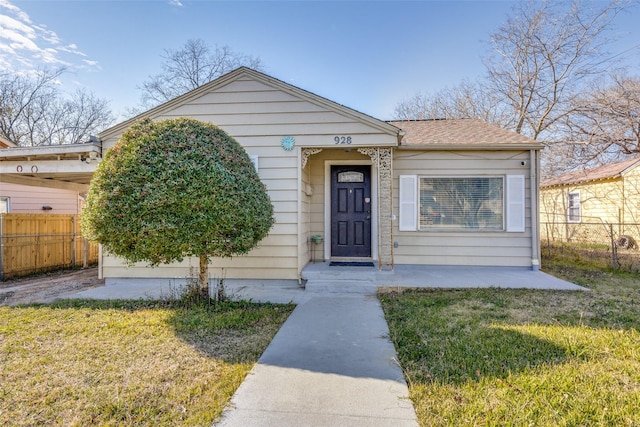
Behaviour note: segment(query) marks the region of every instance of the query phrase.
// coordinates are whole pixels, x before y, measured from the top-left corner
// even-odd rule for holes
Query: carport
[[[0,280],[61,268],[85,266],[99,258],[97,246],[91,245],[81,237],[77,213],[51,213],[51,206],[43,206],[44,213],[11,213],[0,216]],[[0,184],[17,184],[25,186],[38,187],[33,194],[21,187],[20,198],[24,206],[25,200],[40,202],[42,197],[56,190],[70,190],[80,196],[75,198],[81,201],[88,190],[90,181],[102,156],[102,144],[93,136],[88,143],[82,144],[29,147],[19,147],[5,141],[0,146]],[[3,189],[16,196],[16,189],[6,189],[14,186],[8,185]],[[44,189],[56,189],[45,193]]]
[[[102,156],[102,145],[97,138],[92,137],[89,143],[51,146],[25,147],[13,147],[0,149],[0,182],[54,188],[75,190],[81,192],[86,192],[96,167]]]

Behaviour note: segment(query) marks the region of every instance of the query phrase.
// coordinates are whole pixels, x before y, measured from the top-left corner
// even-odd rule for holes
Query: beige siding
[[[76,191],[30,186],[0,182],[0,197],[10,197],[10,213],[31,213],[74,214],[79,213],[79,206],[80,202],[78,192]],[[51,206],[52,210],[43,210],[42,206]]]
[[[323,197],[322,185],[316,185],[318,171],[310,168],[317,159],[311,158],[306,170],[301,171],[300,158],[300,146],[323,146],[333,149],[335,136],[348,135],[353,138],[351,149],[357,146],[391,144],[395,143],[395,137],[366,124],[354,116],[329,108],[322,103],[301,97],[277,87],[245,76],[222,87],[213,87],[210,92],[201,94],[170,110],[158,110],[156,120],[185,116],[216,124],[238,140],[250,155],[258,156],[259,176],[266,186],[275,209],[276,224],[267,239],[248,255],[227,260],[223,259],[212,262],[212,276],[223,273],[226,278],[268,278],[297,279],[301,269],[311,257],[308,241],[310,235],[323,233],[323,228],[317,225],[319,196]],[[183,278],[189,274],[189,265],[184,263],[152,269],[139,265],[127,267],[118,259],[107,256],[104,260],[104,277],[146,277]],[[280,146],[283,136],[294,136],[297,148],[287,152]],[[119,135],[107,135],[103,144],[108,148],[116,143]],[[313,195],[307,197],[305,189],[307,184],[314,190]],[[344,149],[335,151],[345,154]]]
[[[432,152],[396,151],[393,165],[394,171],[393,204],[394,214],[398,217],[398,176],[409,175],[440,177],[526,175],[525,195],[526,232],[486,231],[469,232],[453,231],[399,231],[397,222],[394,222],[394,239],[399,245],[394,251],[395,264],[469,265],[490,266],[531,266],[532,258],[532,245],[530,208],[531,204],[530,193],[529,167],[521,167],[521,161],[529,161],[529,152],[493,152]]]
[[[309,166],[300,171],[300,178],[301,182],[300,189],[300,195],[298,207],[299,211],[299,216],[300,230],[298,238],[299,249],[298,256],[299,263],[298,267],[300,271],[315,255],[311,241],[310,222],[310,201],[312,196],[313,188],[310,183]]]

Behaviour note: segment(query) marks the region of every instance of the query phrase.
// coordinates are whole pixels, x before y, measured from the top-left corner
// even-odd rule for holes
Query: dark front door
[[[331,257],[371,257],[371,216],[372,215],[370,166],[331,166]]]

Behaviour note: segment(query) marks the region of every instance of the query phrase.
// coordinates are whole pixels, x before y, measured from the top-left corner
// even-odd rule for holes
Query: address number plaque
[[[333,139],[336,145],[347,145],[352,144],[353,140],[352,136],[335,136]]]

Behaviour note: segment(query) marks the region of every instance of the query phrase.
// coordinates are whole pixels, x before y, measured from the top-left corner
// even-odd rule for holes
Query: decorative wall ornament
[[[295,138],[292,136],[286,136],[282,138],[281,143],[283,149],[287,151],[292,151],[295,145]]]
[[[321,148],[303,148],[301,152],[302,159],[301,164],[303,170],[306,166],[308,159],[311,155],[317,154],[323,151],[323,149]]]
[[[392,181],[393,175],[392,170],[393,148],[379,148],[365,147],[357,149],[361,154],[369,156],[377,169],[378,177],[378,227],[379,231],[378,246],[379,267],[390,266],[393,268],[394,261],[393,256],[393,235],[392,212]]]

